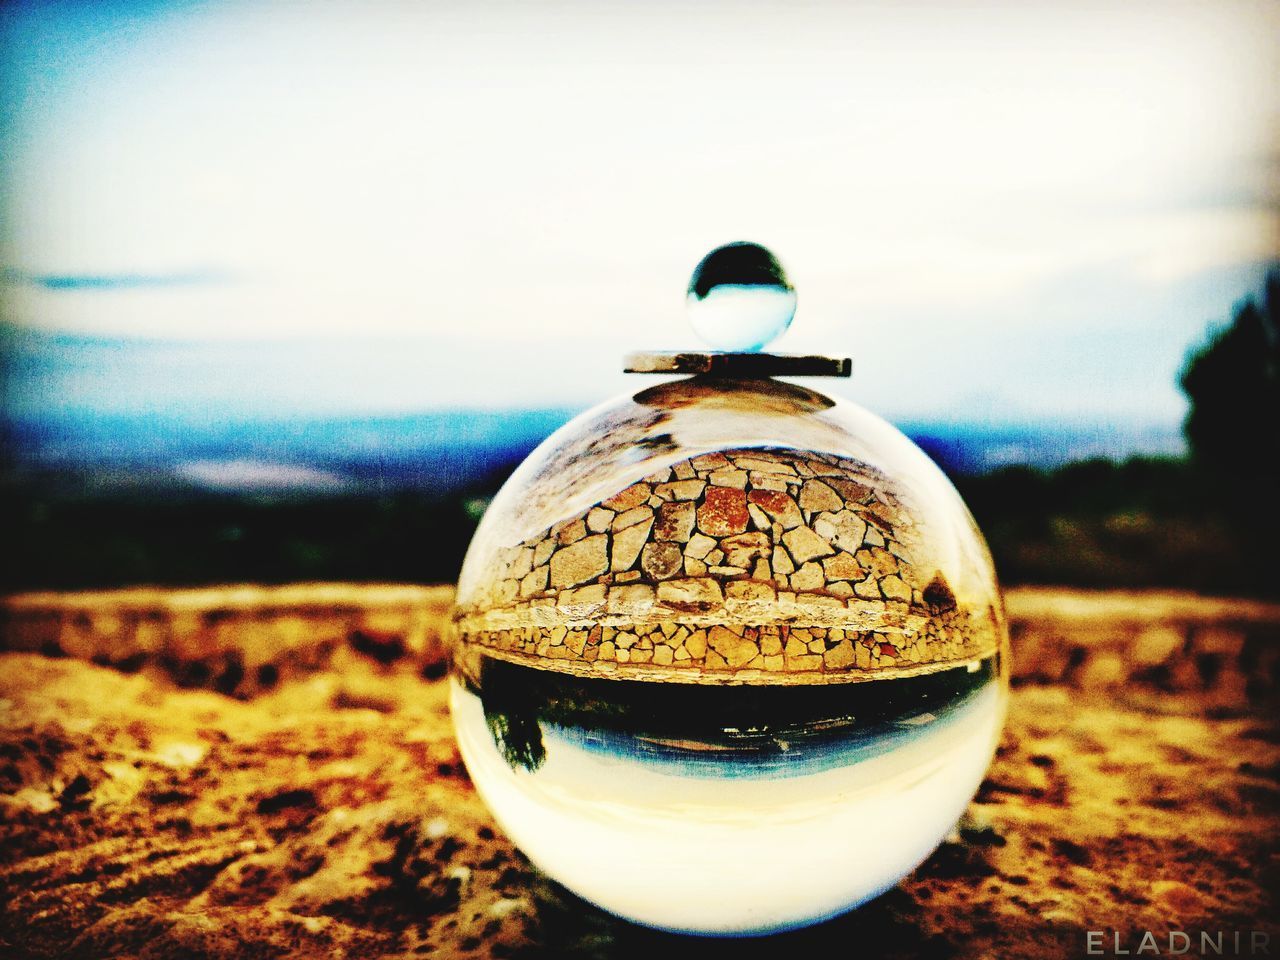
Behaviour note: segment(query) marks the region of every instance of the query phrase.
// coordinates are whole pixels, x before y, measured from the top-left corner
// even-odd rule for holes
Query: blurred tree
[[[1191,407],[1184,424],[1199,501],[1206,520],[1220,525],[1235,548],[1225,568],[1231,574],[1223,592],[1280,596],[1280,579],[1275,576],[1275,546],[1280,537],[1280,269],[1270,270],[1260,299],[1251,298],[1238,305],[1230,324],[1211,331],[1205,343],[1189,354],[1179,379]]]
[[[1200,468],[1237,486],[1252,487],[1259,483],[1270,485],[1280,483],[1280,268],[1268,273],[1260,301],[1250,298],[1237,306],[1231,324],[1212,330],[1207,340],[1189,354],[1179,381],[1191,404],[1183,427],[1193,461]]]

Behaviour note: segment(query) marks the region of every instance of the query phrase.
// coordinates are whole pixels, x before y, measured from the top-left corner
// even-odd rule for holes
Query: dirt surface
[[[1009,596],[1017,666],[1011,714],[996,763],[956,834],[898,888],[850,915],[804,931],[765,939],[720,941],[656,934],[605,915],[540,876],[502,836],[473,791],[453,745],[440,664],[420,656],[390,655],[361,632],[270,688],[232,695],[188,687],[194,674],[169,658],[123,670],[72,657],[13,650],[0,654],[0,955],[8,957],[625,957],[686,956],[1085,957],[1087,930],[1104,931],[1104,955],[1114,956],[1113,930],[1132,954],[1151,930],[1165,955],[1169,930],[1200,934],[1236,931],[1265,930],[1280,953],[1274,921],[1280,876],[1280,722],[1276,696],[1279,642],[1274,609],[1199,603],[1193,598],[1026,591]]]

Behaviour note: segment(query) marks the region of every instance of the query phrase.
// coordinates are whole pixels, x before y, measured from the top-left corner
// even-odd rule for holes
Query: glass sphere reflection
[[[708,254],[695,268],[689,284],[686,302],[690,321],[697,335],[713,349],[735,352],[757,352],[786,331],[794,316],[797,300],[796,294],[777,258],[765,248],[754,243],[736,242],[719,247]]]
[[[459,746],[474,783],[507,835],[541,868],[580,896],[633,921],[669,930],[728,935],[766,933],[815,922],[874,898],[916,866],[944,837],[976,790],[994,751],[1007,697],[1007,632],[990,557],[969,513],[943,474],[899,431],[858,406],[773,379],[694,378],[665,383],[602,405],[564,426],[526,460],[491,503],[468,552],[458,587],[452,701]]]
[[[989,764],[1004,705],[997,654],[970,664],[919,677],[825,687],[741,686],[706,688],[669,683],[578,678],[485,657],[475,679],[454,678],[452,702],[459,744],[472,779],[508,834],[535,863],[577,894],[635,922],[681,932],[740,935],[779,931],[837,915],[889,888],[927,856],[959,818]]]

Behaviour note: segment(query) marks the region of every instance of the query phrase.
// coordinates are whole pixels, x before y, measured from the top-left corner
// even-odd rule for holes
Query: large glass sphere
[[[998,738],[1007,696],[1007,632],[990,556],[969,512],[938,468],[898,430],[856,405],[773,378],[693,377],[652,386],[589,410],[551,436],[517,470],[490,505],[467,555],[458,587],[452,701],[459,746],[475,785],[504,830],[535,864],[580,896],[632,921],[670,930],[727,935],[766,933],[814,922],[847,910],[886,890],[925,858],[953,826],[984,776]]]

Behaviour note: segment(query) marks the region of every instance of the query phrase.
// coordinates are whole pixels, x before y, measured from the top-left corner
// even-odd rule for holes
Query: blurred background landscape
[[[619,361],[627,350],[695,347],[680,310],[687,273],[707,249],[733,239],[759,240],[779,252],[801,294],[796,324],[777,349],[853,355],[854,379],[826,385],[896,422],[951,474],[988,536],[1004,582],[1116,587],[1177,587],[1234,595],[1280,595],[1273,545],[1280,534],[1280,340],[1277,323],[1280,17],[1274,4],[1008,5],[999,17],[971,18],[962,6],[611,8],[607,17],[584,6],[341,5],[121,2],[8,5],[0,15],[4,44],[2,330],[3,590],[322,580],[432,582],[452,580],[486,500],[534,445],[575,413],[630,386]]]
[[[455,578],[471,533],[491,495],[525,454],[576,411],[570,409],[452,410],[392,415],[315,415],[286,417],[267,409],[224,419],[213,411],[118,413],[97,409],[9,409],[4,426],[6,526],[17,534],[4,561],[6,589],[307,580],[446,582]],[[901,426],[952,476],[986,533],[1007,583],[1056,583],[1100,587],[1176,587],[1236,595],[1280,595],[1274,559],[1280,521],[1280,274],[1272,274],[1264,289],[1190,352],[1180,376],[1190,402],[1184,430],[1169,426],[899,421]],[[52,382],[127,365],[134,385],[167,369],[172,346],[17,333],[7,350],[11,386],[48,389]],[[202,358],[197,374],[239,384],[259,358],[232,354],[213,366]]]
[[[1280,823],[1280,115],[1280,5],[1271,0],[915,0],[650,2],[398,0],[14,0],[0,5],[0,955],[17,957],[752,956],[864,955],[907,957],[1082,956],[1106,929],[1138,954],[1137,933],[1274,931]],[[1004,585],[1013,653],[1009,720],[992,767],[955,833],[906,881],[848,916],[776,940],[715,943],[635,929],[561,890],[512,847],[473,789],[448,718],[449,607],[467,540],[504,477],[552,430],[596,402],[655,382],[620,373],[628,351],[697,348],[682,309],[690,270],[711,249],[736,239],[760,242],[778,254],[799,294],[797,318],[775,349],[852,356],[853,378],[811,383],[897,423],[951,475],[989,539]],[[876,829],[915,830],[902,816]]]

